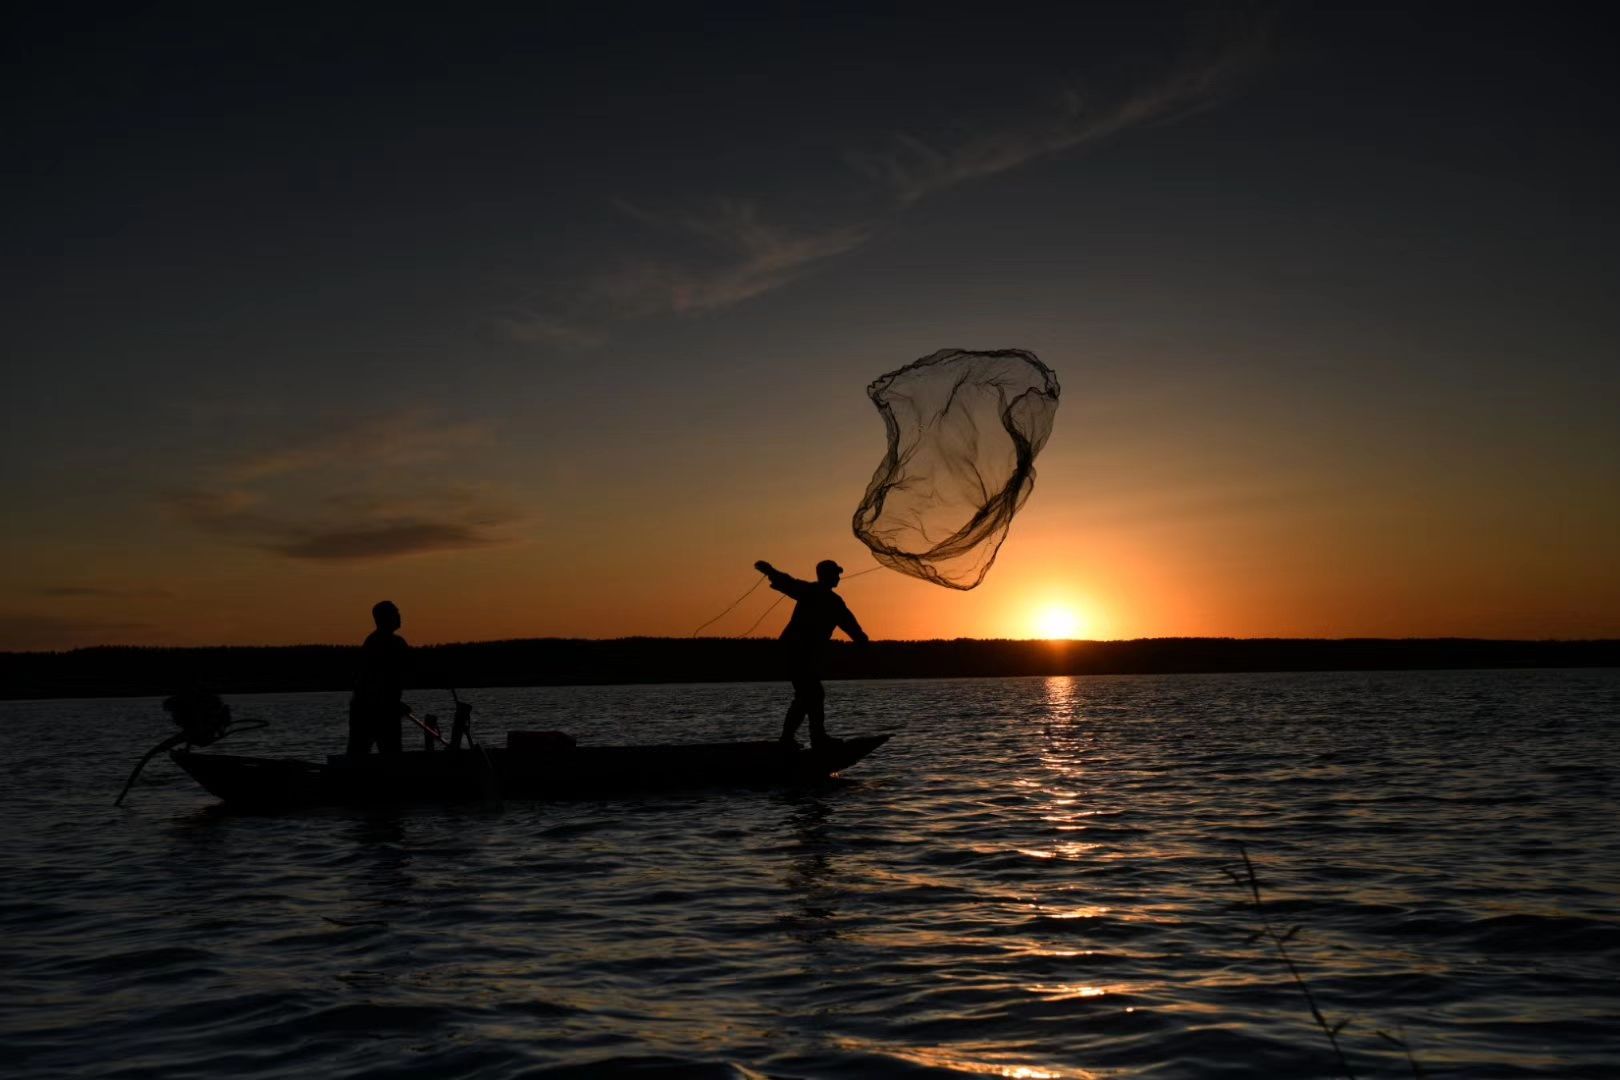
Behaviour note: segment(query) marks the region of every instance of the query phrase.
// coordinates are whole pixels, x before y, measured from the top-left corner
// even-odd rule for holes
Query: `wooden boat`
[[[889,734],[842,739],[824,748],[787,750],[774,741],[632,746],[572,746],[566,738],[518,740],[510,736],[507,748],[413,751],[388,756],[370,755],[356,759],[334,754],[323,764],[294,759],[249,757],[172,749],[169,757],[209,792],[233,807],[260,809],[395,802],[565,798],[584,798],[650,791],[717,786],[796,786],[822,782],[850,767],[888,740]]]

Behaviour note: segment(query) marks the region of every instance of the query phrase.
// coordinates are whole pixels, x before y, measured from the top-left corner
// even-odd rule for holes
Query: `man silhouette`
[[[367,755],[373,742],[382,756],[401,752],[401,720],[408,708],[401,701],[409,646],[396,632],[401,626],[401,615],[393,602],[384,600],[371,609],[376,628],[362,644],[360,670],[349,708],[349,732],[347,752],[351,757]]]
[[[796,600],[794,611],[780,638],[786,644],[794,696],[785,718],[780,740],[786,746],[796,746],[795,733],[808,714],[812,749],[837,742],[826,735],[824,709],[825,694],[821,682],[827,644],[835,628],[841,629],[855,642],[864,643],[869,639],[843,600],[834,590],[844,570],[829,558],[816,564],[816,581],[809,582],[791,577],[760,559],[753,566],[767,577],[772,588]]]

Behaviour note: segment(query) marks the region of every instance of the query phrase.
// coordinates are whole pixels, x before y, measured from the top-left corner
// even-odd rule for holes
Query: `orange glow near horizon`
[[[1193,495],[1143,506],[1138,486],[1123,493],[1060,442],[985,583],[970,591],[946,589],[876,566],[868,552],[841,527],[862,458],[846,464],[843,476],[797,491],[791,503],[774,502],[773,488],[743,486],[651,511],[634,501],[518,529],[507,543],[407,558],[326,562],[294,559],[209,535],[188,535],[157,518],[151,536],[126,530],[115,547],[98,546],[92,521],[60,542],[19,551],[7,567],[20,615],[0,609],[0,649],[62,648],[98,644],[235,645],[358,642],[369,632],[371,604],[392,598],[404,613],[404,635],[412,644],[541,637],[686,636],[756,583],[755,557],[807,579],[818,559],[834,558],[850,570],[839,590],[871,637],[882,640],[981,638],[1110,640],[1170,636],[1293,637],[1610,637],[1620,634],[1620,578],[1607,555],[1620,520],[1611,504],[1590,504],[1593,525],[1581,536],[1548,536],[1550,514],[1522,514],[1491,533],[1491,547],[1470,546],[1457,530],[1481,516],[1457,511],[1454,524],[1402,503],[1353,493],[1334,506],[1299,497],[1209,513]],[[703,635],[776,637],[792,606],[761,586]],[[717,538],[715,522],[735,523]]]

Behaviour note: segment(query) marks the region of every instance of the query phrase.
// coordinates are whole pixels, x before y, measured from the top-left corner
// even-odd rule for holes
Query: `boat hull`
[[[575,747],[541,751],[501,749],[450,751],[415,751],[386,756],[370,755],[356,759],[336,754],[324,764],[284,758],[258,758],[175,750],[169,756],[207,791],[232,806],[257,809],[385,803],[490,801],[496,799],[588,798],[650,791],[721,786],[775,787],[814,784],[842,772],[888,740],[888,735],[847,738],[828,748],[785,750],[773,741],[646,746]]]

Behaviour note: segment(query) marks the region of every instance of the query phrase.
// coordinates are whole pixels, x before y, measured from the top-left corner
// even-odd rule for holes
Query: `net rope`
[[[740,596],[718,614],[700,625],[689,636],[696,639],[699,633],[728,614],[743,602],[767,580],[763,574]]]
[[[691,633],[690,637],[695,638],[702,631],[732,612],[768,579],[762,574],[745,592],[718,614],[702,624]],[[787,597],[782,593],[777,598],[752,624],[738,636],[747,637],[758,628],[776,607]],[[881,565],[844,576],[844,581],[848,582],[883,569]]]

